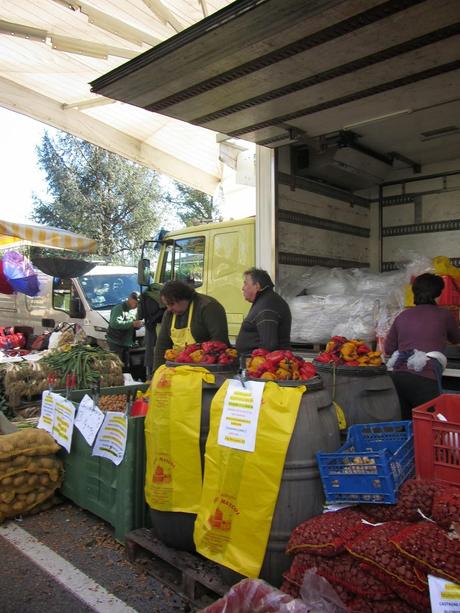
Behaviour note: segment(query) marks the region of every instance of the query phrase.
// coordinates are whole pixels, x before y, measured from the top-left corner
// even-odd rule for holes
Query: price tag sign
[[[259,415],[265,383],[248,381],[244,387],[240,381],[231,379],[229,382],[224,404],[218,435],[218,444],[224,446],[245,451],[253,452],[255,448],[257,430]]]
[[[430,575],[428,575],[429,588],[431,607],[432,613],[460,613],[460,585],[447,580]]]
[[[75,425],[90,446],[93,444],[97,434],[104,420],[104,414],[94,403],[91,397],[85,394],[79,405],[77,414],[75,420]]]
[[[46,431],[51,434],[53,429],[55,412],[54,410],[55,402],[55,394],[49,391],[45,391],[42,393],[41,412],[37,427]]]
[[[121,463],[124,457],[127,439],[128,423],[128,419],[125,414],[117,412],[107,412],[105,416],[104,421],[98,433],[93,450],[92,455],[107,458],[117,465]]]

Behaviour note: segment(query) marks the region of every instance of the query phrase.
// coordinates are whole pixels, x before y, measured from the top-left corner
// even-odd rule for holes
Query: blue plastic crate
[[[414,474],[414,450],[412,421],[396,421],[357,425],[349,427],[346,443],[334,453],[316,453],[321,478],[327,501],[330,504],[382,503],[391,504],[397,503],[397,492],[404,481]]]

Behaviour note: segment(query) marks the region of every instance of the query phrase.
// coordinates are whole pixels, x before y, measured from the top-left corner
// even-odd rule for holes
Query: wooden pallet
[[[208,605],[222,596],[231,588],[222,581],[218,566],[196,554],[173,549],[153,537],[151,531],[145,528],[141,528],[130,532],[125,535],[125,544],[127,556],[131,562],[136,563],[143,556],[144,563],[147,556],[147,568],[149,573],[169,588],[187,600],[195,607],[200,608]]]

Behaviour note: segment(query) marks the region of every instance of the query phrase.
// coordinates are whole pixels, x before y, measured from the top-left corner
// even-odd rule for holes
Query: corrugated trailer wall
[[[341,197],[340,190],[330,190],[324,187],[324,194],[312,190],[311,182],[291,174],[289,147],[282,147],[277,150],[277,165],[276,182],[277,186],[276,207],[277,279],[299,274],[301,267],[319,265],[330,267],[369,267],[370,215],[370,207],[364,198],[357,197],[355,204]]]
[[[381,231],[382,239],[382,270],[394,270],[396,260],[400,259],[400,254],[409,251],[431,257],[442,255],[449,256],[455,265],[460,266],[460,159],[441,165],[423,167],[421,176],[430,178],[418,180],[417,175],[405,173],[405,177],[410,177],[410,181],[389,181],[381,187],[382,223]]]

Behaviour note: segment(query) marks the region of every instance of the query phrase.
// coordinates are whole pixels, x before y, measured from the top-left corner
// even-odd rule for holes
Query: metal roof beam
[[[160,0],[143,0],[144,3],[160,21],[165,24],[169,24],[177,33],[185,29],[185,27],[174,15],[166,6],[162,4]]]
[[[101,29],[109,32],[121,38],[139,45],[145,43],[151,46],[156,45],[163,40],[158,38],[127,24],[121,20],[95,8],[81,0],[52,0],[55,2],[73,11],[78,11],[87,17],[89,23]]]
[[[136,138],[129,136],[82,112],[74,109],[63,109],[61,103],[11,81],[0,77],[0,106],[33,118],[48,125],[72,134],[96,145],[118,154],[126,158],[153,169],[210,195],[214,194],[220,178],[178,159],[162,150],[146,144]]]

